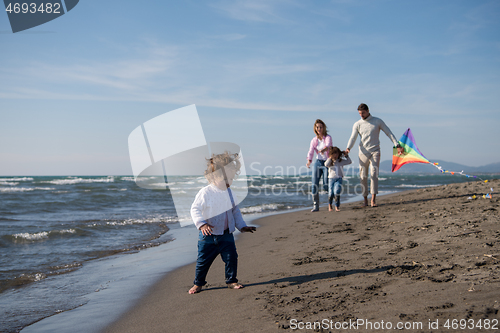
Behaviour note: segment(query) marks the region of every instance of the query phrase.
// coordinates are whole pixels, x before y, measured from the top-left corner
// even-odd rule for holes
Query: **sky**
[[[288,0],[138,1],[108,0],[82,0],[71,11],[52,21],[22,32],[12,33],[6,11],[0,14],[0,175],[132,175],[127,139],[134,129],[151,119],[173,110],[195,104],[207,142],[231,142],[240,145],[248,174],[274,174],[304,166],[316,118],[326,123],[334,145],[345,149],[355,122],[360,118],[356,108],[361,102],[369,105],[372,116],[382,118],[398,139],[410,127],[421,151],[429,158],[476,166],[500,162],[500,141],[495,136],[500,126],[500,1],[435,1],[347,0],[325,1]],[[391,159],[393,143],[381,132],[382,161]],[[189,136],[189,125],[180,123],[179,127]],[[356,162],[358,139],[351,155]]]

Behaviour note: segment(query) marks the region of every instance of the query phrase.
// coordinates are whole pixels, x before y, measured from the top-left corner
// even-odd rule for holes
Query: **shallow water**
[[[178,217],[173,202],[173,197],[185,207],[189,207],[193,197],[207,182],[201,177],[172,177],[169,181],[169,190],[149,190],[138,187],[131,177],[94,177],[0,177],[0,327],[7,332],[17,330],[45,317],[79,307],[89,301],[89,295],[106,290],[109,283],[117,283],[112,274],[127,276],[131,269],[126,264],[120,274],[102,269],[112,260],[131,260],[145,249],[151,254],[154,249],[173,249],[170,242],[181,248],[190,241],[188,237],[174,237],[176,229],[179,235],[190,234],[181,227],[186,225],[196,231],[185,214]],[[239,206],[246,219],[259,215],[310,207],[311,201],[309,196],[310,176],[297,176],[291,177],[276,175],[272,176],[249,176],[232,184],[237,196],[246,193],[245,184],[248,188],[248,194]],[[471,180],[464,177],[447,175],[381,175],[379,185],[380,194]],[[355,176],[347,176],[344,180],[344,199],[353,199],[359,192],[359,179]],[[157,267],[155,275],[172,268],[168,263],[167,268]],[[323,203],[328,199],[323,193],[321,199]],[[166,250],[161,255],[171,257]]]

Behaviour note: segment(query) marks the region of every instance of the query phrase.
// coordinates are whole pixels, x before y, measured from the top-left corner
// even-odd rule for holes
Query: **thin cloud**
[[[252,22],[281,23],[288,23],[292,21],[282,16],[278,7],[292,4],[292,2],[284,0],[277,0],[273,1],[269,0],[239,0],[233,1],[225,0],[224,1],[220,1],[211,4],[211,7],[222,13],[232,19],[236,20]]]
[[[247,36],[242,34],[236,33],[230,33],[232,34],[217,35],[209,37],[213,39],[218,39],[226,41],[233,41],[245,39]]]

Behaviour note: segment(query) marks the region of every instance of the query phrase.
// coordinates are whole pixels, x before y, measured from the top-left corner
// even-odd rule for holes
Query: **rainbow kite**
[[[398,156],[397,148],[393,148],[392,172],[396,171],[404,165],[411,163],[424,163],[429,164],[431,163],[420,151],[417,146],[414,138],[411,132],[410,128],[408,128],[399,141],[400,145],[404,148],[404,153]]]
[[[417,146],[414,138],[409,127],[399,140],[399,144],[404,148],[404,153],[398,154],[397,148],[393,148],[392,172],[399,170],[403,165],[411,163],[419,163],[430,164],[434,166],[442,173],[449,173],[453,175],[457,174],[465,176],[471,178],[479,179],[487,183],[489,180],[484,180],[478,177],[465,174],[463,170],[460,172],[456,172],[443,169],[438,163],[434,163],[429,161],[420,151]],[[486,195],[484,195],[481,197],[490,199],[492,198],[493,188],[490,188],[491,192]],[[473,197],[469,197],[468,199],[476,199],[475,194]]]

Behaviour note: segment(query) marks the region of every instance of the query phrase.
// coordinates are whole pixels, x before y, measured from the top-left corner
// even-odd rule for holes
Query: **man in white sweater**
[[[368,206],[368,189],[367,182],[369,165],[371,164],[370,174],[371,182],[371,206],[376,208],[376,196],[378,193],[378,179],[380,160],[380,144],[379,135],[381,130],[387,135],[398,149],[398,154],[402,154],[404,151],[391,131],[381,119],[371,116],[367,105],[363,103],[358,106],[358,112],[362,119],[358,121],[354,124],[351,136],[347,145],[346,151],[348,154],[354,145],[358,135],[360,136],[359,153],[360,179],[363,191],[364,205]]]

